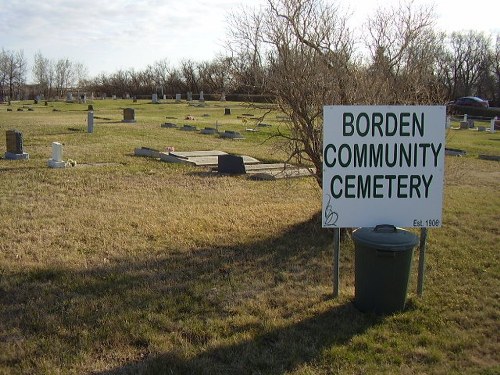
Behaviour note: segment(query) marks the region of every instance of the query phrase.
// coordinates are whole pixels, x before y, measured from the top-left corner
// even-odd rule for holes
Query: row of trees
[[[31,72],[35,88],[32,94],[49,97],[62,96],[68,90],[78,89],[118,95],[149,95],[154,92],[171,95],[189,91],[196,93],[202,90],[206,93],[271,94],[288,91],[288,97],[294,97],[291,86],[316,93],[323,87],[328,91],[321,95],[331,103],[422,102],[443,102],[460,96],[477,95],[498,103],[500,99],[500,37],[493,42],[490,37],[477,31],[459,32],[445,35],[435,32],[433,8],[416,7],[411,3],[388,9],[382,9],[371,15],[362,29],[362,34],[348,28],[349,19],[346,12],[330,2],[326,3],[321,0],[269,0],[267,6],[258,10],[246,9],[230,16],[228,45],[232,47],[229,54],[210,61],[197,62],[186,59],[174,67],[165,59],[157,61],[142,70],[129,69],[90,78],[84,65],[66,58],[51,60],[36,52]],[[23,97],[29,71],[24,51],[10,51],[2,50],[0,54],[0,96]]]

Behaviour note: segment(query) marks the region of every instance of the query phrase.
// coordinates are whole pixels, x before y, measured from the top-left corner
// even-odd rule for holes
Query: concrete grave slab
[[[160,151],[155,149],[144,147],[140,147],[142,148],[136,148],[134,151],[134,155],[139,156],[149,157],[156,158],[160,158]]]

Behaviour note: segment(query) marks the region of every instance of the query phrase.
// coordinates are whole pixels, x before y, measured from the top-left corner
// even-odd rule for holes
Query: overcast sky
[[[224,52],[224,44],[227,28],[226,20],[229,12],[241,9],[242,5],[253,6],[263,4],[265,0],[76,0],[0,0],[0,48],[13,51],[23,50],[28,62],[32,63],[34,54],[39,50],[44,57],[52,59],[68,58],[71,62],[80,62],[87,67],[90,75],[94,76],[102,72],[112,73],[120,69],[142,69],[158,60],[166,58],[175,67],[183,59],[191,59],[198,62],[209,60]],[[438,28],[445,31],[477,30],[495,34],[500,32],[500,0],[479,0],[462,7],[463,1],[451,0],[436,0],[435,4],[438,17]],[[380,5],[397,4],[398,0],[358,0],[352,1],[342,0],[351,8],[357,22],[362,23],[369,11]],[[418,4],[422,3],[429,4],[430,0],[414,0]]]

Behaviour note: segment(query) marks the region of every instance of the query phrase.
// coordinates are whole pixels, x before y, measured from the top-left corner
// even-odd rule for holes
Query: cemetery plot
[[[227,155],[226,152],[215,150],[210,151],[202,151],[182,152],[178,152],[160,153],[160,160],[173,163],[183,163],[192,165],[197,166],[216,166],[218,163],[218,157],[222,155]],[[243,160],[245,164],[255,164],[260,162],[256,159],[248,156],[242,156]]]

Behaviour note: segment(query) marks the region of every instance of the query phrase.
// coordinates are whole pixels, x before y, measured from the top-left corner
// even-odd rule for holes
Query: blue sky
[[[102,72],[111,73],[121,69],[134,68],[138,71],[160,59],[166,59],[175,67],[183,59],[201,61],[210,60],[224,51],[227,27],[226,19],[229,12],[241,9],[242,5],[253,6],[263,4],[265,0],[81,0],[0,0],[0,48],[16,51],[23,50],[30,64],[36,51],[41,51],[42,55],[51,59],[67,58],[71,61],[84,64],[92,77]],[[471,29],[500,34],[500,3],[496,0],[483,0],[475,2],[478,6],[462,8],[459,1],[443,0],[435,2],[439,28],[446,31],[465,30]],[[361,0],[353,1],[341,0],[349,6],[357,23],[361,24],[368,12],[380,5],[397,4],[397,0]],[[415,0],[417,4],[430,2],[422,0]]]

